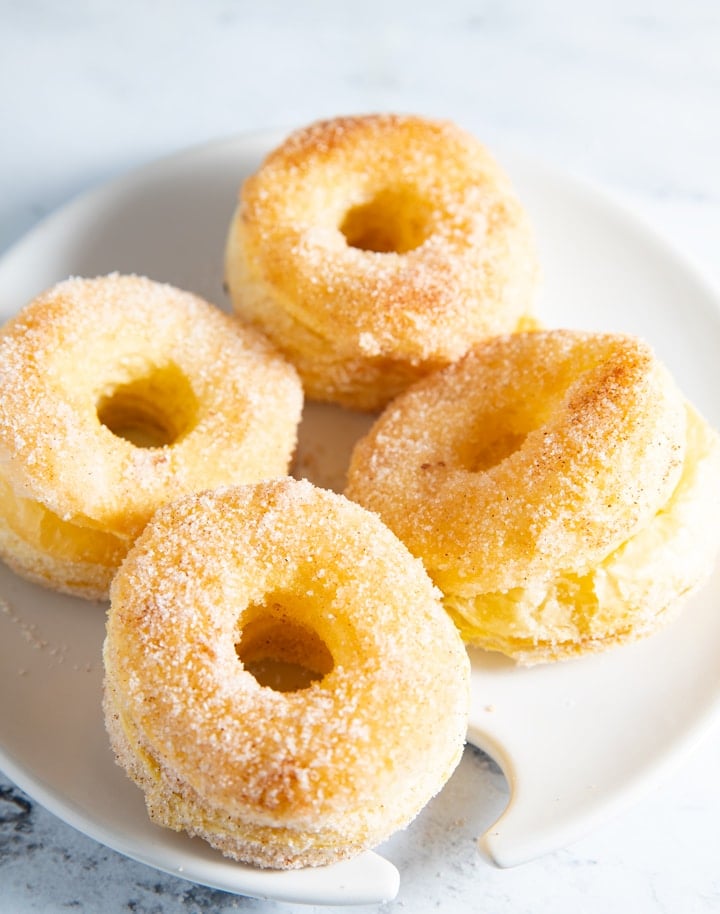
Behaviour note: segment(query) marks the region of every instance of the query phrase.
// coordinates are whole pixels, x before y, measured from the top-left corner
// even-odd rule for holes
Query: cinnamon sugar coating
[[[141,277],[115,275],[67,280],[44,292],[5,325],[0,334],[0,555],[18,572],[49,587],[90,598],[106,598],[109,581],[131,543],[160,504],[180,495],[222,483],[251,481],[285,473],[294,448],[302,401],[301,385],[295,372],[260,334],[192,294]]]
[[[293,133],[244,184],[226,244],[226,277],[234,306],[243,317],[264,330],[298,369],[309,397],[367,410],[377,409],[419,377],[460,357],[476,340],[530,324],[538,270],[536,253],[528,221],[505,175],[478,140],[449,122],[397,115],[369,115],[320,121]]]
[[[346,495],[378,513],[422,561],[444,594],[445,604],[467,641],[532,663],[597,649],[653,631],[710,572],[720,541],[720,452],[716,433],[688,406],[669,375],[645,343],[628,336],[556,330],[503,336],[478,345],[456,364],[423,381],[393,402],[353,452]]]
[[[287,868],[328,863],[370,848],[407,823],[442,786],[461,757],[467,719],[469,663],[461,641],[423,567],[376,517],[340,495],[289,478],[187,497],[160,510],[137,541],[114,580],[104,653],[106,724],[119,762],[144,791],[150,816],[161,825],[199,835],[231,857],[264,867]],[[314,672],[312,681],[284,691],[256,679],[252,664],[270,659],[298,663]]]

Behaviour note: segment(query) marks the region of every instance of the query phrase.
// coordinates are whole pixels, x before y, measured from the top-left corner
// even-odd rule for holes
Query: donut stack
[[[538,275],[537,257],[529,221],[506,176],[480,142],[451,123],[407,116],[381,115],[339,118],[314,124],[293,134],[267,158],[258,172],[245,181],[226,245],[226,279],[234,307],[243,318],[262,329],[297,368],[308,397],[376,411],[414,381],[462,356],[474,343],[492,335],[532,326],[533,297]]]
[[[149,813],[157,823],[200,836],[229,856],[264,867],[287,868],[331,863],[372,847],[409,822],[446,781],[461,757],[467,723],[469,662],[460,639],[422,565],[375,515],[337,494],[286,477],[251,486],[225,488],[177,501],[157,512],[114,579],[105,650],[105,716],[116,757],[144,792]]]
[[[0,554],[13,569],[33,581],[66,593],[93,599],[106,599],[111,578],[138,534],[159,506],[185,494],[223,484],[252,482],[287,471],[295,444],[303,397],[298,375],[261,334],[196,296],[141,277],[113,275],[91,279],[75,278],[59,283],[26,306],[0,333]]]

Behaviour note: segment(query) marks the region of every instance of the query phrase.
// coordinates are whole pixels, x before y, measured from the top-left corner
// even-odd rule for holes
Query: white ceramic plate
[[[673,625],[652,638],[607,654],[553,666],[519,669],[498,656],[473,653],[473,705],[468,738],[499,761],[508,778],[512,797],[505,813],[482,838],[481,847],[498,865],[513,865],[566,844],[655,784],[720,717],[720,683],[716,670],[720,641],[719,574]],[[0,567],[0,766],[28,793],[61,818],[114,849],[167,872],[231,892],[308,903],[370,903],[393,897],[398,888],[398,870],[375,852],[333,867],[285,873],[267,872],[229,862],[200,842],[153,826],[147,819],[141,794],[113,763],[99,710],[104,609],[34,588]],[[630,215],[598,193],[528,161],[502,157],[536,226],[545,275],[540,312],[546,324],[638,332],[650,340],[690,397],[715,425],[720,425],[719,309],[714,294],[683,260]],[[0,318],[9,316],[45,287],[71,274],[90,276],[112,271],[140,273],[194,291],[222,305],[222,248],[239,184],[280,136],[257,134],[208,145],[153,164],[78,199],[42,223],[7,253],[0,263]],[[296,472],[327,486],[341,488],[348,452],[369,419],[333,407],[309,406],[303,421]]]

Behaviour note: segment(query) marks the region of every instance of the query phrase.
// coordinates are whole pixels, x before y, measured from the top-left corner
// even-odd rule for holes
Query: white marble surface
[[[611,0],[595,4],[556,0],[405,2],[279,2],[91,0],[0,0],[0,251],[47,213],[80,191],[176,148],[243,131],[304,121],[345,111],[403,110],[451,117],[494,146],[517,148],[598,183],[629,203],[720,285],[720,10],[715,0]],[[720,733],[715,734],[662,786],[625,813],[571,847],[510,871],[495,870],[476,854],[475,839],[505,802],[504,779],[486,758],[470,749],[445,792],[422,814],[402,841],[385,849],[403,873],[400,895],[380,911],[527,912],[606,912],[611,909],[692,914],[720,911]],[[206,911],[306,911],[310,909],[223,895],[156,872],[117,855],[62,824],[0,776],[0,910],[20,914],[66,910],[166,914]]]

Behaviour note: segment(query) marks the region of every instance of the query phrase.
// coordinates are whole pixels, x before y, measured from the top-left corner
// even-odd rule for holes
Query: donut
[[[375,516],[338,494],[290,477],[188,496],[160,509],[133,546],[113,581],[104,650],[106,726],[119,763],[144,792],[149,816],[160,825],[201,837],[228,856],[257,866],[282,869],[325,864],[357,854],[407,824],[448,779],[462,753],[469,702],[469,662],[463,645],[422,565]]]
[[[459,362],[418,383],[391,404],[353,450],[346,495],[379,514],[416,556],[422,557],[466,643],[501,652],[525,664],[558,659],[608,647],[653,632],[710,573],[720,542],[720,449],[717,435],[687,402],[648,344],[630,335],[550,330],[501,336],[477,345]]]
[[[258,333],[194,295],[142,277],[113,275],[88,279],[71,277],[38,296],[0,330],[0,555],[12,569],[31,580],[63,592],[92,599],[106,599],[110,579],[135,538],[159,504],[184,494],[221,484],[250,482],[287,472],[302,407],[302,389],[295,370]]]
[[[377,410],[416,379],[460,357],[473,343],[489,335],[512,331],[530,324],[538,270],[536,250],[527,217],[506,176],[481,143],[451,122],[408,116],[382,114],[331,119],[314,123],[291,134],[243,184],[226,244],[226,281],[234,308],[245,319],[263,329],[298,369],[308,397],[363,410]]]

